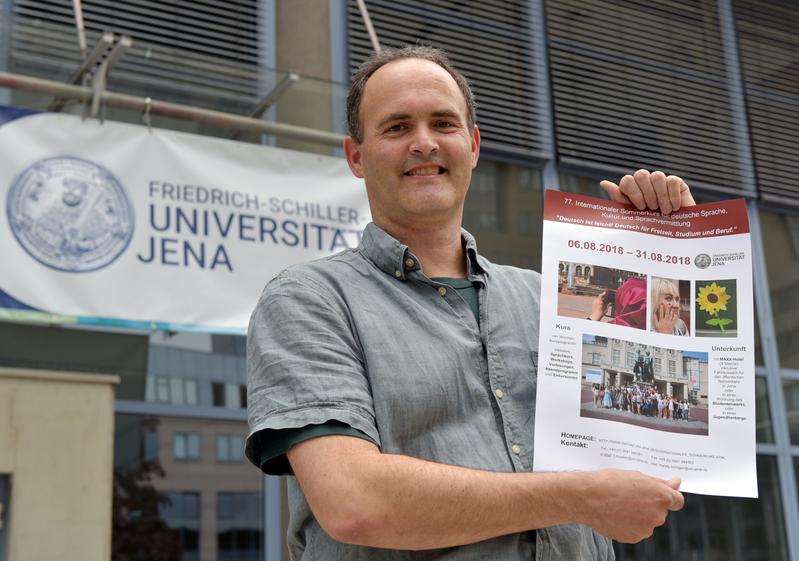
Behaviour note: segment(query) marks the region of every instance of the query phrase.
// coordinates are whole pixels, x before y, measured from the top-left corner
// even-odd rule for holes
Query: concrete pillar
[[[120,382],[117,376],[0,368],[0,472],[9,473],[12,487],[8,526],[8,559],[47,561],[54,559],[79,559],[83,561],[108,561],[111,557],[111,532],[114,414],[114,386]]]

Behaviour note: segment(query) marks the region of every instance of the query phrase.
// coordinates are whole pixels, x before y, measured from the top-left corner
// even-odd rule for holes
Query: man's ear
[[[348,136],[344,139],[343,148],[347,162],[352,172],[356,177],[363,178],[364,176],[363,172],[362,157],[359,146],[352,137]]]
[[[479,159],[480,145],[481,139],[479,130],[476,124],[473,128],[472,137],[472,168],[476,167]]]

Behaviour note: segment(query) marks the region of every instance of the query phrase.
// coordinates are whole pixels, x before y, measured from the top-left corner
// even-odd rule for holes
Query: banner
[[[68,115],[41,113],[9,120],[0,111],[0,196],[6,210],[0,214],[0,260],[4,263],[0,280],[0,320],[67,322],[149,329],[243,333],[263,286],[284,267],[356,247],[370,216],[363,182],[353,177],[343,159],[113,122],[101,123]]]

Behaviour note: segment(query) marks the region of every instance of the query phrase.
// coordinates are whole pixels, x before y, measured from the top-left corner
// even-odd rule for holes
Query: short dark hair
[[[396,60],[409,59],[420,59],[430,61],[438,65],[448,72],[455,81],[465,100],[467,111],[467,122],[471,130],[475,126],[476,120],[476,103],[468,81],[463,74],[454,68],[443,50],[428,46],[407,46],[400,48],[387,48],[373,54],[357,68],[350,87],[347,99],[347,112],[348,134],[358,143],[362,142],[362,131],[360,121],[360,106],[368,79],[381,67]]]

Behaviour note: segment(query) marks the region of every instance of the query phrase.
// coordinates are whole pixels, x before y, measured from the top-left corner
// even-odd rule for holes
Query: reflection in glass
[[[757,442],[770,443],[774,442],[773,430],[770,415],[769,403],[765,378],[759,376],[755,378],[756,398],[756,438]]]
[[[261,528],[261,497],[260,493],[224,492],[219,492],[217,501],[218,561],[256,561],[260,560]]]
[[[6,561],[7,557],[7,550],[8,520],[10,520],[10,493],[11,489],[10,476],[7,474],[0,474],[0,561]]]
[[[263,558],[262,475],[244,460],[219,462],[213,448],[219,435],[226,437],[225,450],[226,457],[242,456],[241,445],[247,429],[245,422],[130,415],[116,415],[115,437],[112,557],[115,561],[188,561],[259,560]],[[187,462],[170,453],[178,445],[183,455],[196,455],[197,461]]]
[[[652,538],[634,545],[614,543],[618,561],[780,561],[788,558],[776,459],[769,456],[758,456],[757,463],[759,499],[717,497],[687,494],[685,507],[682,511],[670,514],[666,524],[656,530]]]
[[[617,183],[620,178],[615,179],[611,176],[588,176],[565,173],[560,173],[559,178],[561,191],[605,199],[609,199],[609,195],[598,185],[602,179],[609,179]]]
[[[227,462],[239,462],[244,461],[244,439],[242,435],[222,434],[216,436],[216,453],[217,460]]]
[[[160,505],[159,514],[168,527],[174,529],[182,547],[181,561],[197,561],[199,557],[200,505],[200,494],[196,492],[166,492],[168,501]]]
[[[480,253],[495,263],[512,265],[540,271],[541,237],[543,202],[539,170],[492,161],[483,157],[474,172],[465,205],[463,219],[463,226],[475,236]]]
[[[760,224],[767,271],[775,331],[781,367],[799,369],[799,216],[764,211],[760,211]]]
[[[757,312],[757,300],[755,297],[754,306],[754,329],[755,363],[756,366],[763,366],[764,362],[762,352],[761,341],[760,337],[761,337]]]
[[[789,428],[791,444],[795,445],[799,444],[799,381],[795,380],[784,380],[783,385],[784,397]]]

